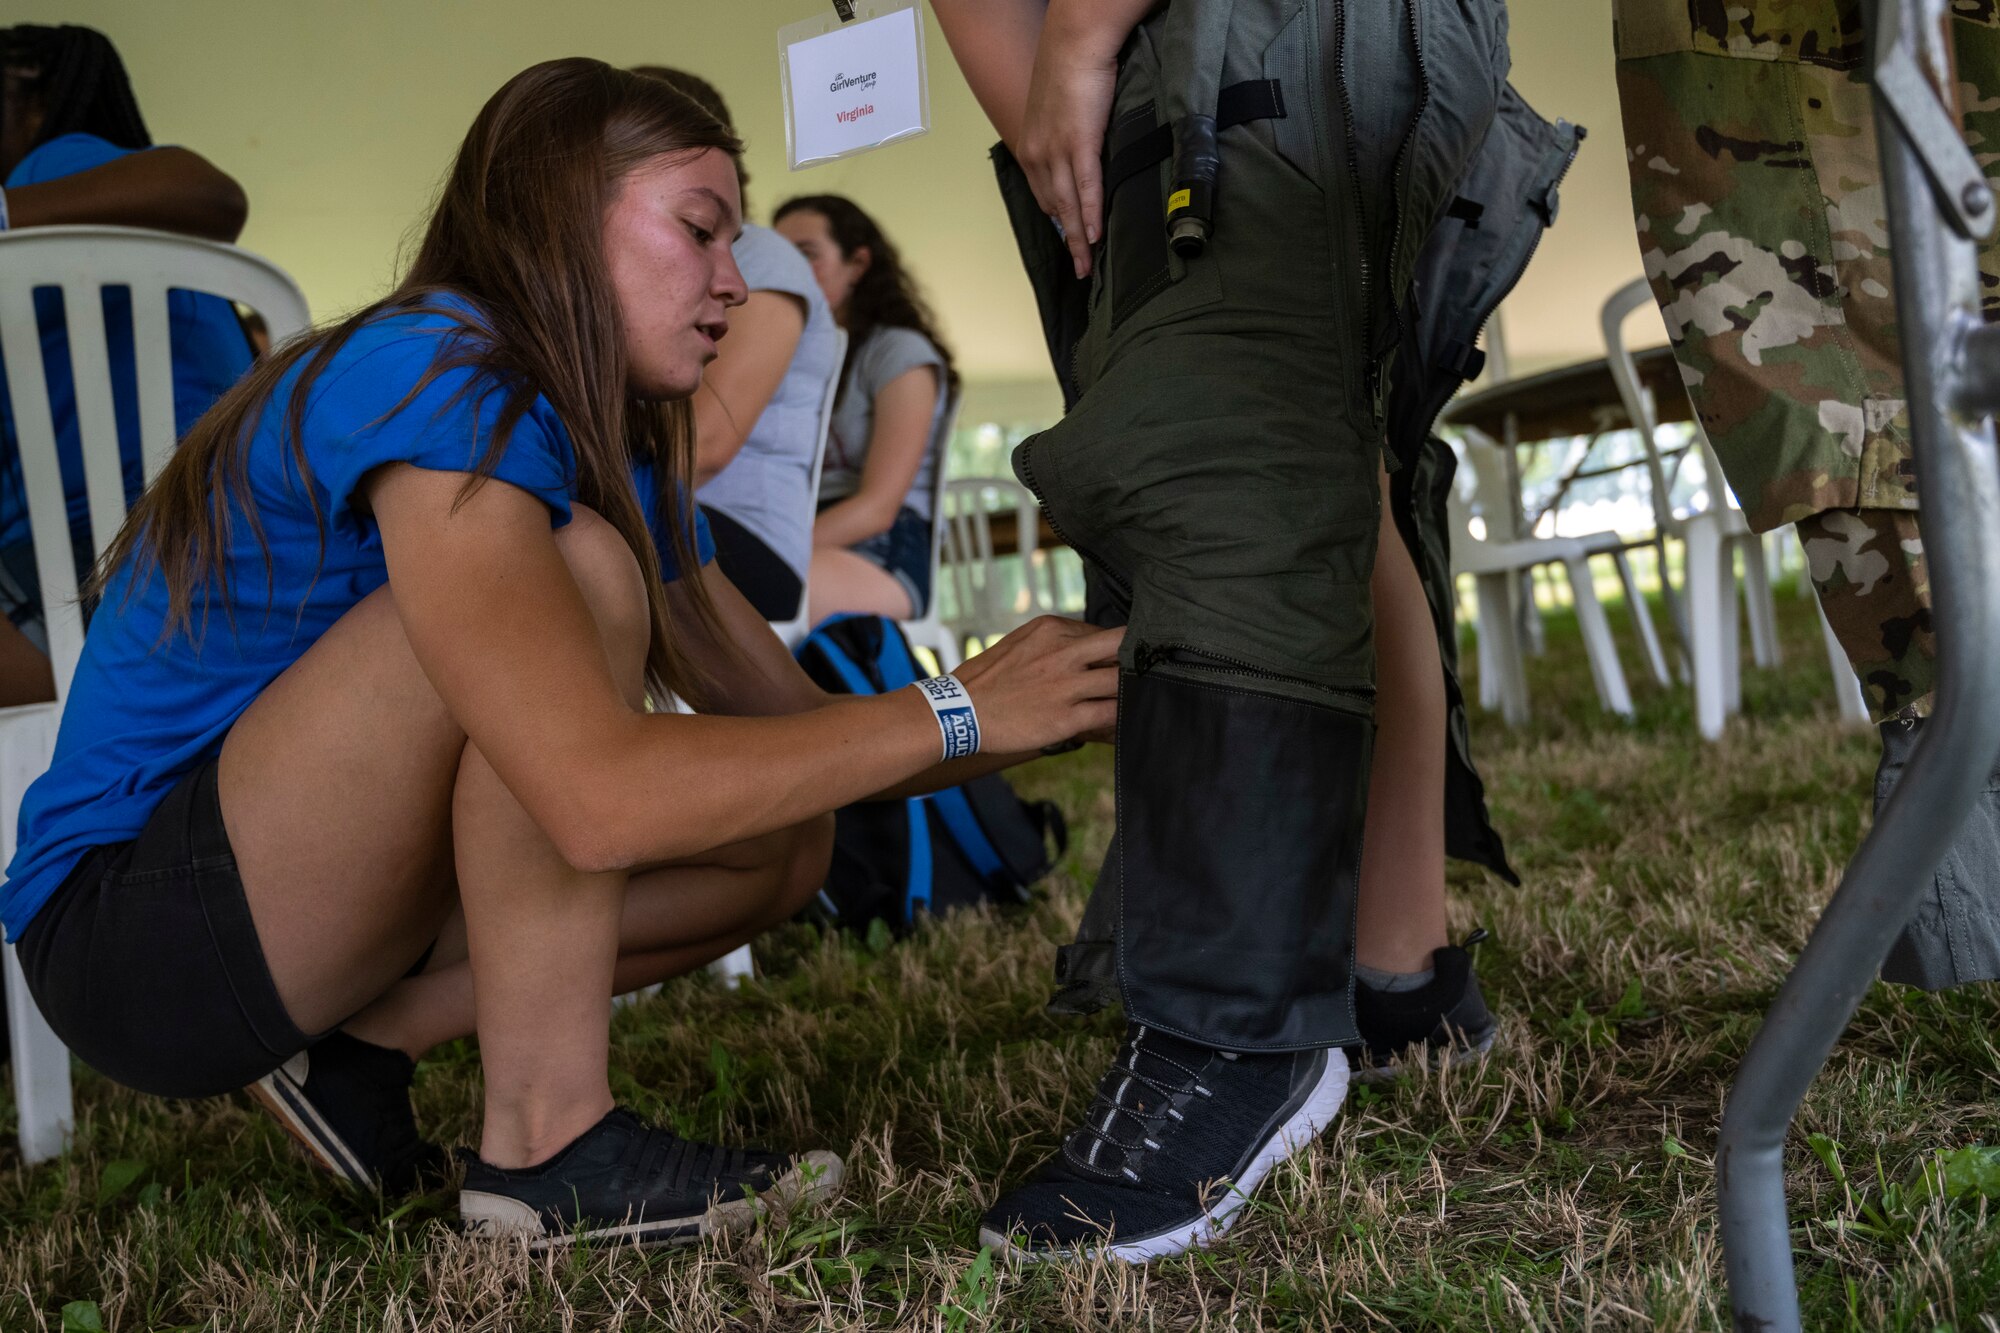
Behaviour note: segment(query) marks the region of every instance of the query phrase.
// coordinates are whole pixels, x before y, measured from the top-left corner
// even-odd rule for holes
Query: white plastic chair
[[[1633,357],[1622,336],[1626,316],[1653,301],[1649,284],[1643,277],[1614,292],[1600,311],[1608,364],[1626,409],[1646,449],[1656,515],[1662,531],[1679,537],[1685,545],[1683,633],[1688,652],[1698,729],[1705,740],[1719,738],[1729,716],[1741,710],[1741,676],[1735,562],[1740,552],[1744,570],[1741,593],[1749,623],[1753,658],[1759,667],[1776,667],[1781,656],[1765,544],[1737,508],[1711,444],[1697,419],[1694,428],[1707,475],[1708,506],[1686,517],[1674,513],[1657,438],[1657,414],[1650,396],[1640,384]],[[1823,636],[1828,648],[1840,714],[1844,724],[1867,723],[1867,712],[1858,681],[1821,613]]]
[[[818,424],[818,441],[806,494],[808,521],[817,510],[819,486],[832,416],[844,369],[847,332],[837,328],[832,371],[824,388]],[[809,579],[802,579],[796,614],[788,621],[770,622],[772,630],[788,649],[793,650],[808,636],[812,628]],[[708,964],[708,972],[727,985],[739,986],[754,976],[754,964],[751,945],[745,944]],[[618,999],[626,1003],[637,996],[656,992],[660,987],[654,986]]]
[[[21,798],[52,758],[61,710],[84,640],[69,527],[33,298],[36,288],[61,287],[93,538],[99,555],[120,530],[126,509],[100,289],[130,287],[144,476],[150,484],[176,445],[168,296],[171,289],[211,294],[248,306],[262,315],[274,344],[308,327],[306,299],[288,276],[269,261],[235,247],[154,231],[98,226],[59,226],[0,232],[0,349],[10,390],[57,697],[55,702],[0,710],[0,861],[12,861]],[[31,1164],[61,1153],[73,1127],[69,1054],[43,1021],[9,945],[3,956],[13,1076],[23,1158]]]
[[[938,451],[931,492],[932,538],[930,593],[927,604],[914,618],[901,622],[901,628],[913,647],[927,649],[935,656],[940,672],[954,671],[963,660],[961,650],[941,617],[942,564],[945,522],[944,502],[947,484],[949,449],[961,404],[960,398],[955,394],[947,404],[938,441]]]
[[[945,621],[957,645],[1001,635],[1052,608],[1053,588],[1038,586],[1035,557],[1038,539],[1039,507],[1031,492],[1014,480],[998,477],[953,480],[945,488],[942,570],[953,596],[952,614]],[[993,516],[1011,510],[1015,516],[1018,555],[996,556],[992,531]]]
[[[1561,567],[1569,583],[1597,694],[1606,711],[1629,717],[1633,709],[1630,693],[1588,564],[1593,551],[1581,540],[1572,538],[1510,537],[1499,513],[1511,507],[1497,446],[1470,437],[1464,446],[1476,496],[1485,512],[1495,515],[1488,535],[1475,536],[1471,528],[1472,510],[1455,484],[1448,497],[1453,577],[1474,576],[1476,587],[1481,706],[1498,709],[1509,726],[1523,725],[1529,718],[1524,636],[1520,617],[1523,575],[1542,565]]]

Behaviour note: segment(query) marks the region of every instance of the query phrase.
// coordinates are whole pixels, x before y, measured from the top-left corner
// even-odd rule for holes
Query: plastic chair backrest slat
[[[1473,478],[1473,508],[1483,520],[1487,540],[1513,540],[1521,536],[1522,517],[1515,512],[1509,491],[1503,447],[1483,437],[1468,433],[1464,446],[1466,460]]]
[[[31,285],[7,282],[6,251],[0,247],[0,358],[4,360],[14,418],[33,547],[36,555],[58,698],[64,694],[81,648],[82,636],[64,494],[56,448],[51,406],[45,391],[44,365]]]
[[[171,357],[140,357],[137,367],[142,473],[149,480],[163,468],[178,441]],[[131,303],[135,346],[143,347],[171,346],[170,292],[164,287],[156,291],[133,291]],[[93,494],[93,510],[97,502]]]
[[[62,290],[95,555],[101,553],[124,524],[125,502],[103,315],[103,288],[127,287],[132,295],[138,404],[145,479],[150,484],[174,448],[174,416],[168,291],[181,290],[210,294],[248,306],[262,315],[274,345],[306,328],[310,318],[303,294],[285,273],[267,260],[234,247],[156,231],[102,226],[59,226],[0,232],[0,349],[11,390],[23,476],[58,698],[65,695],[84,641],[68,519],[33,301],[36,288],[58,287]]]
[[[1671,490],[1658,443],[1657,415],[1651,398],[1639,381],[1635,358],[1625,340],[1623,327],[1627,316],[1653,300],[1649,281],[1640,277],[1614,292],[1601,309],[1600,322],[1609,368],[1628,417],[1645,450],[1650,497],[1659,530],[1679,535],[1683,524],[1673,512]]]
[[[1028,489],[1008,478],[977,478],[951,481],[943,498],[949,517],[944,563],[957,593],[955,624],[974,627],[977,633],[992,633],[1009,627],[1020,617],[1000,600],[1006,590],[994,544],[992,518],[1011,503],[1017,527],[1017,552],[1021,565],[1021,578],[1033,609],[1037,604],[1033,563],[1038,534],[1038,506]]]
[[[101,286],[72,277],[61,286],[79,433],[82,440],[116,439],[116,421]],[[82,452],[83,471],[93,536],[103,527],[114,533],[123,521],[125,510],[122,465],[118,449],[85,448]]]
[[[962,393],[953,392],[947,403],[936,440],[938,452],[931,491],[932,539],[930,594],[927,606],[913,609],[913,618],[922,619],[930,616],[938,604],[943,562],[945,518],[945,502],[950,444],[962,403]]]

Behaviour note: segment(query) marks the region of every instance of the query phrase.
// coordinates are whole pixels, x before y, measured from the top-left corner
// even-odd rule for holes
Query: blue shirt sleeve
[[[97,136],[84,133],[73,133],[60,136],[40,145],[23,157],[4,182],[7,189],[44,183],[97,167],[140,150],[123,149]]]
[[[397,325],[422,324],[386,335],[365,330],[355,338],[380,342],[320,379],[310,393],[305,434],[309,459],[332,523],[349,526],[364,538],[373,530],[373,520],[355,496],[366,474],[379,467],[397,462],[440,471],[476,472],[491,446],[510,397],[528,391],[500,383],[472,368],[445,369],[412,396],[412,391],[447,348],[453,326],[443,316],[400,316]],[[550,509],[552,527],[568,523],[575,479],[574,455],[567,431],[548,402],[537,395],[517,420],[490,476],[533,494]],[[283,412],[289,393],[282,388],[267,411]]]
[[[657,483],[655,470],[650,462],[638,461],[632,465],[632,475],[639,505],[653,542],[664,582],[673,582],[681,575],[673,552],[673,544],[667,533],[655,498]],[[694,509],[694,547],[700,564],[706,566],[714,559],[715,549],[713,538],[705,513],[697,505]]]

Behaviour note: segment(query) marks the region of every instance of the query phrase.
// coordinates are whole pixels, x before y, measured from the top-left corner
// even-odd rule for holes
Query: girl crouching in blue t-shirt
[[[733,137],[666,84],[579,59],[530,68],[486,104],[461,149],[408,277],[384,302],[279,350],[198,422],[105,557],[102,599],[71,689],[53,767],[28,793],[0,907],[40,1006],[74,1052],[114,1079],[163,1096],[206,1096],[247,1085],[324,1164],[362,1185],[407,1186],[439,1155],[417,1135],[408,1096],[414,1056],[476,1029],[486,1078],[482,1144],[466,1171],[460,1209],[475,1230],[526,1234],[537,1247],[591,1234],[643,1242],[689,1238],[838,1181],[838,1160],[688,1144],[613,1107],[606,1067],[611,996],[695,968],[791,915],[822,882],[834,808],[881,791],[940,785],[1110,722],[1116,636],[1049,620],[1014,636],[960,670],[985,753],[940,764],[941,734],[964,736],[966,716],[918,691],[831,701],[808,682],[748,604],[708,566],[685,500],[690,454],[685,406],[745,290],[729,249],[740,224]],[[663,499],[674,515],[670,563],[656,557],[642,514]],[[635,456],[653,463],[663,496],[637,497],[628,478]],[[670,690],[706,715],[646,709]]]

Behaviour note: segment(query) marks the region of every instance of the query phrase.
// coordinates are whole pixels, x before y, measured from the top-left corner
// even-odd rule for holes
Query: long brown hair
[[[845,323],[849,336],[847,356],[848,365],[878,326],[914,329],[933,343],[944,363],[944,396],[949,397],[957,388],[959,379],[951,352],[939,334],[935,317],[898,251],[874,219],[851,200],[841,195],[826,194],[795,197],[780,204],[773,217],[774,224],[793,212],[816,212],[827,219],[831,236],[845,259],[864,246],[870,250],[871,260],[848,298]],[[847,385],[843,369],[842,393]]]
[[[301,367],[287,398],[281,437],[313,508],[323,557],[327,533],[302,439],[309,387],[357,329],[386,313],[422,312],[460,325],[403,403],[448,370],[471,368],[475,394],[499,393],[502,403],[466,493],[489,478],[537,393],[547,399],[567,429],[575,454],[574,499],[602,514],[623,536],[643,570],[654,626],[647,667],[653,685],[693,700],[703,685],[668,627],[659,562],[630,476],[634,458],[650,459],[661,485],[645,502],[657,505],[680,569],[693,573],[698,563],[692,540],[692,417],[686,402],[652,403],[631,397],[619,309],[602,249],[602,214],[624,176],[647,159],[714,148],[737,156],[741,145],[729,130],[669,85],[584,58],[539,63],[511,79],[484,105],[461,146],[406,276],[388,296],[354,314],[289,342],[262,361],[199,420],[137,504],[98,568],[96,585],[131,559],[134,589],[155,571],[164,577],[169,595],[168,629],[192,633],[198,591],[204,627],[212,603],[228,606],[231,503],[241,509],[263,552],[268,582],[272,555],[247,481],[250,443],[284,376]],[[690,597],[702,622],[713,628],[715,611],[693,578]],[[477,314],[437,303],[451,294],[467,299]]]

